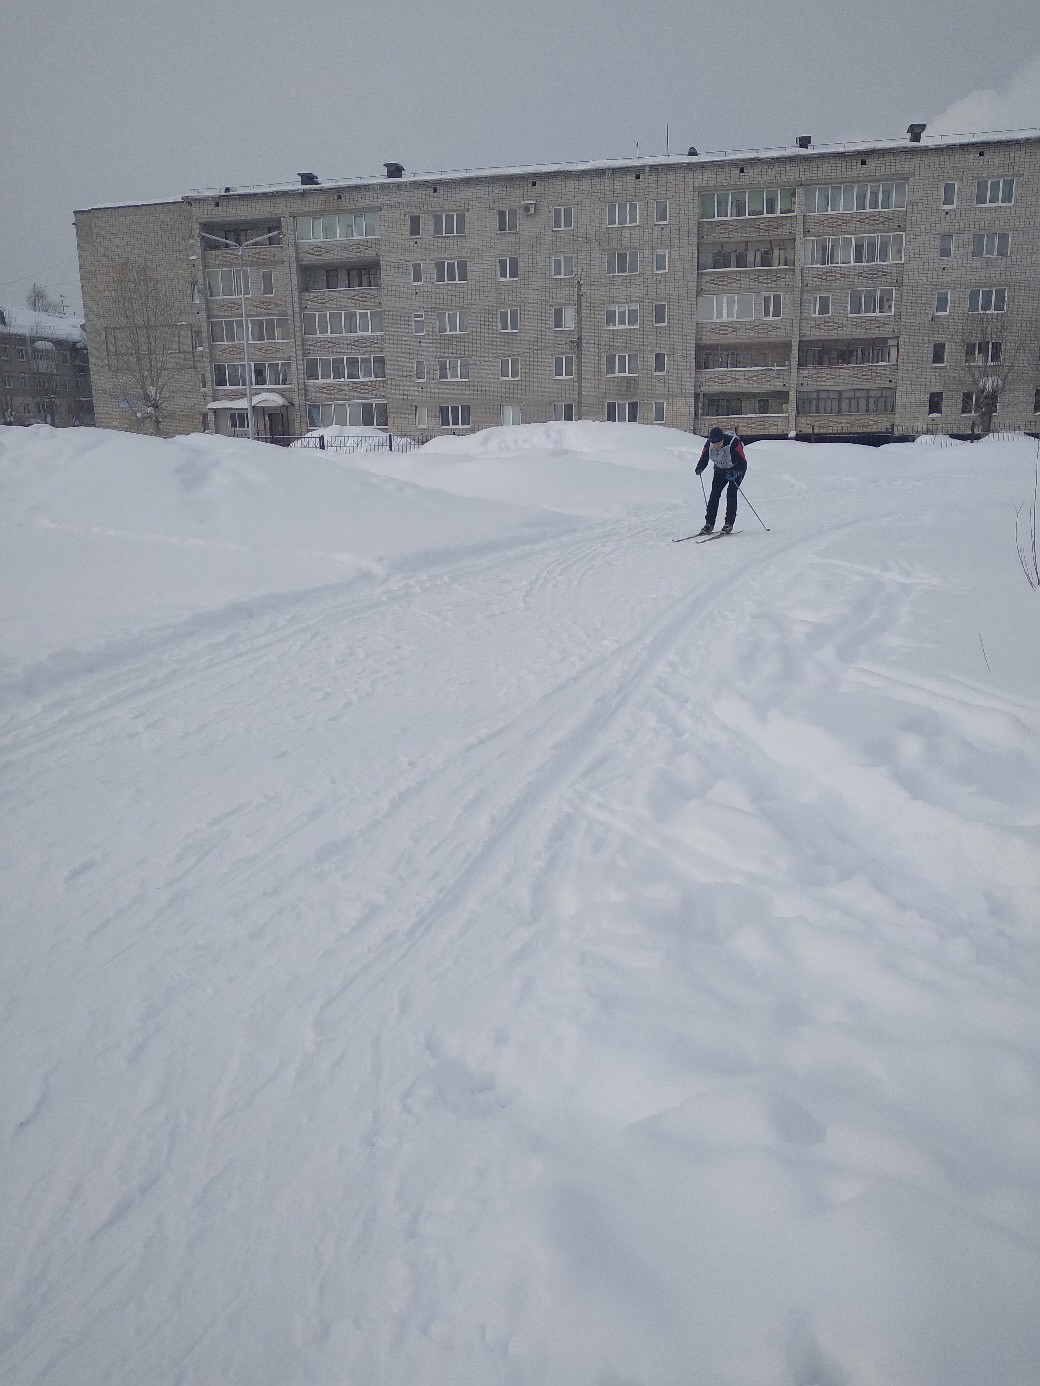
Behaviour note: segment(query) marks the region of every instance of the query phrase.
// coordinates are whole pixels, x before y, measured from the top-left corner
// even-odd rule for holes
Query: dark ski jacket
[[[742,479],[748,465],[744,452],[742,442],[734,432],[725,436],[721,446],[728,451],[730,461],[721,467],[716,463],[716,469],[728,473],[732,471],[740,475],[733,479]],[[700,475],[708,465],[710,450],[710,443],[706,440],[694,472]]]

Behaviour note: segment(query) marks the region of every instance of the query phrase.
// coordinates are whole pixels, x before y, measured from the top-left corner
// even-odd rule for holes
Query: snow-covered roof
[[[455,180],[459,181],[496,177],[578,173],[603,170],[699,165],[793,157],[810,159],[828,155],[939,148],[981,142],[1020,142],[1040,140],[1040,127],[1026,129],[925,135],[917,142],[910,142],[907,137],[812,144],[808,149],[797,146],[757,147],[727,151],[703,151],[696,154],[654,154],[634,157],[496,167],[478,167],[405,173],[401,177],[388,179],[384,174],[323,179],[317,184],[302,184],[297,180],[254,185],[195,188],[184,196],[165,199],[141,199],[97,204],[81,211],[161,204],[165,202],[292,193]]]
[[[40,339],[85,345],[83,319],[35,311],[27,308],[14,308],[0,307],[0,332],[7,331]]]
[[[288,402],[282,395],[272,391],[264,391],[253,394],[251,403],[254,409],[261,408],[280,408],[287,407]],[[211,411],[226,409],[233,410],[244,410],[248,408],[249,401],[244,395],[241,399],[227,400],[217,400],[209,403],[206,408]]]

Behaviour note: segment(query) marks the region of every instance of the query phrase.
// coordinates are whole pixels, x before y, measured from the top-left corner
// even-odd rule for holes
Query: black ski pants
[[[725,524],[732,526],[736,518],[738,489],[746,473],[746,468],[725,470],[714,468],[705,517],[705,524],[714,529],[723,488],[727,488]]]

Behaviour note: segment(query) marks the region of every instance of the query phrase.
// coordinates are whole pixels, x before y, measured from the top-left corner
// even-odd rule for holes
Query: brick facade
[[[410,177],[192,194],[175,202],[92,209],[75,214],[98,422],[107,427],[143,428],[119,360],[119,308],[112,278],[143,262],[158,281],[176,357],[166,412],[168,431],[241,431],[241,413],[222,406],[242,399],[243,342],[235,337],[242,307],[232,279],[214,294],[207,272],[235,269],[238,255],[206,241],[203,232],[252,236],[280,226],[280,242],[248,250],[250,359],[269,402],[258,413],[261,431],[299,433],[340,406],[339,415],[413,436],[558,417],[632,417],[702,431],[715,421],[737,425],[746,436],[968,433],[979,424],[961,408],[977,379],[965,362],[966,343],[1000,342],[1000,427],[1035,427],[1040,386],[1040,137],[1011,135],[987,140],[969,138]],[[340,217],[309,239],[302,218]],[[445,314],[465,314],[465,332],[442,332]],[[518,309],[518,331],[502,331],[500,312]],[[993,201],[977,202],[979,180],[996,188]],[[951,205],[944,205],[944,185],[956,184]]]

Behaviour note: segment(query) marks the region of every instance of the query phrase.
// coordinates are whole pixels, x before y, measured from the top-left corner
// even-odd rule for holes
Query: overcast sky
[[[194,0],[0,0],[0,304],[21,304],[34,279],[79,305],[72,211],[101,202],[178,197],[191,188],[282,181],[309,169],[326,178],[381,174],[384,160],[399,160],[411,171],[609,158],[663,152],[667,124],[673,153],[694,144],[703,152],[788,144],[802,132],[819,141],[901,136],[911,120],[929,121],[929,132],[1040,126],[1040,0],[644,0],[367,0],[260,0],[226,5]]]

